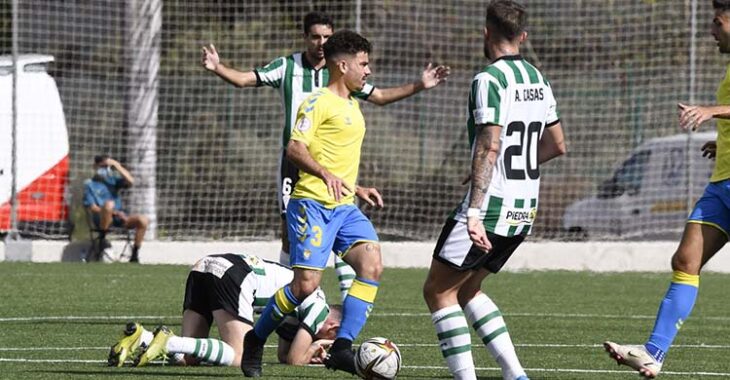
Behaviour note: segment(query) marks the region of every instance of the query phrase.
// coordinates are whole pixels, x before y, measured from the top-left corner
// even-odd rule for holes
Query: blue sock
[[[377,281],[365,279],[358,277],[354,279],[347,296],[343,303],[342,319],[340,327],[337,334],[337,338],[342,338],[353,342],[359,334],[365,323],[369,314],[372,309],[374,300],[376,296],[379,284]]]
[[[292,293],[288,284],[276,292],[269,300],[260,317],[256,322],[254,326],[254,332],[258,338],[265,341],[270,334],[277,328],[283,319],[284,315],[292,312],[301,303]]]
[[[656,360],[661,363],[664,359],[675,338],[678,331],[684,322],[689,316],[692,310],[697,297],[699,284],[699,276],[695,275],[690,275],[679,271],[675,271],[670,285],[665,296],[660,305],[653,330],[645,346],[648,352],[653,355]]]

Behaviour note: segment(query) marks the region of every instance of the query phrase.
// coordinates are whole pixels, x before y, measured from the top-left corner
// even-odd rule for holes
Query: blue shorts
[[[334,251],[338,256],[342,257],[346,255],[351,247],[360,242],[378,242],[378,236],[370,220],[354,205],[344,205],[329,209],[316,201],[308,199],[298,199],[292,198],[289,202],[286,215],[291,257],[290,262],[292,267],[321,270],[326,267],[331,252]]]
[[[727,237],[730,230],[730,180],[723,180],[718,182],[710,183],[706,187],[703,195],[697,202],[692,212],[688,218],[688,223],[697,223],[711,225],[719,229],[724,232]]]

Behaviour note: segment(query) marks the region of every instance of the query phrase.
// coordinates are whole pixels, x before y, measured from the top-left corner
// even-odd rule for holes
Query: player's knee
[[[364,244],[364,248],[366,255],[366,264],[360,266],[360,273],[357,274],[364,278],[371,279],[377,281],[379,281],[383,271],[382,257],[380,249],[380,244],[369,242]]]
[[[428,304],[429,300],[434,296],[433,290],[433,286],[431,283],[430,279],[427,279],[424,284],[422,290],[422,294],[424,299]]]
[[[310,279],[299,279],[299,281],[293,282],[291,286],[291,290],[294,295],[300,302],[313,293],[319,287],[319,283]]]
[[[103,207],[102,207],[104,211],[113,211],[115,207],[115,202],[111,200],[104,202]]]
[[[671,262],[671,266],[674,271],[680,271],[689,274],[699,274],[701,263],[701,259],[696,259],[682,251],[677,251],[673,256]]]
[[[457,298],[459,303],[462,307],[466,306],[479,292],[479,288],[474,288],[470,286],[460,288],[457,294]]]
[[[429,278],[428,277],[423,286],[422,293],[424,299],[429,310],[434,311],[438,309],[440,291],[436,283]]]

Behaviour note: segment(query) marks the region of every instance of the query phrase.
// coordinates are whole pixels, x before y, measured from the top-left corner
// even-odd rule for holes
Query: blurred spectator
[[[145,215],[128,215],[122,206],[120,191],[133,185],[134,179],[127,169],[122,166],[119,162],[107,155],[97,155],[94,159],[94,165],[95,173],[93,177],[85,182],[83,204],[91,213],[94,223],[101,231],[101,237],[102,243],[111,226],[131,229],[135,229],[135,235],[130,262],[138,262],[139,251],[150,220]]]

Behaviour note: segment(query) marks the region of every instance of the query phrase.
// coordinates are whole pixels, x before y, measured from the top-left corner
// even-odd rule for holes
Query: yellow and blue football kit
[[[712,175],[703,195],[697,202],[688,219],[688,223],[696,223],[710,225],[720,229],[726,236],[730,238],[730,120],[717,119],[717,141],[716,160]],[[730,64],[725,76],[716,93],[717,105],[730,105]]]
[[[660,305],[652,332],[644,346],[649,354],[661,365],[679,330],[692,311],[697,297],[700,280],[700,276],[675,270],[669,287]],[[697,202],[687,222],[713,226],[723,232],[727,238],[730,227],[730,120],[718,119],[717,124],[717,145],[715,166],[712,175],[703,195]],[[725,77],[716,92],[717,104],[722,105],[730,105],[730,66],[728,66]]]
[[[378,238],[371,221],[354,205],[354,194],[344,196],[338,201],[329,193],[326,184],[318,177],[300,170],[300,176],[288,205],[286,213],[292,267],[314,270],[323,270],[327,263],[331,250],[340,256],[345,256],[353,245],[363,242],[377,242]],[[361,147],[365,132],[365,123],[357,101],[352,98],[343,99],[324,87],[305,100],[299,109],[296,123],[290,139],[304,143],[313,159],[334,175],[354,187],[357,180]],[[377,281],[356,277],[343,303],[343,317],[337,335],[338,340],[342,338],[352,342],[359,334],[373,305],[379,285]],[[276,328],[283,316],[298,306],[300,301],[294,296],[290,285],[286,285],[271,298],[254,328],[255,335],[263,341]]]
[[[287,224],[289,235],[292,267],[321,270],[325,268],[331,250],[341,256],[345,255],[354,244],[361,242],[377,242],[378,238],[372,224],[354,204],[354,193],[344,196],[338,201],[329,193],[326,185],[322,179],[314,175],[300,171],[300,178],[295,187],[287,212]],[[290,139],[305,143],[312,158],[334,175],[338,177],[351,186],[355,187],[359,168],[361,148],[366,129],[365,122],[358,103],[354,98],[345,99],[336,95],[326,88],[322,88],[304,101],[299,109],[297,120]]]
[[[366,131],[365,122],[358,102],[353,98],[345,99],[333,94],[327,87],[317,91],[303,102],[299,109],[297,120],[290,139],[302,142],[306,145],[312,158],[334,175],[340,178],[353,187],[357,180],[362,142]],[[329,194],[326,184],[317,176],[300,171],[300,178],[295,187],[292,198],[308,198],[319,202],[329,208],[354,202],[354,194],[342,197],[338,203],[333,196]]]

